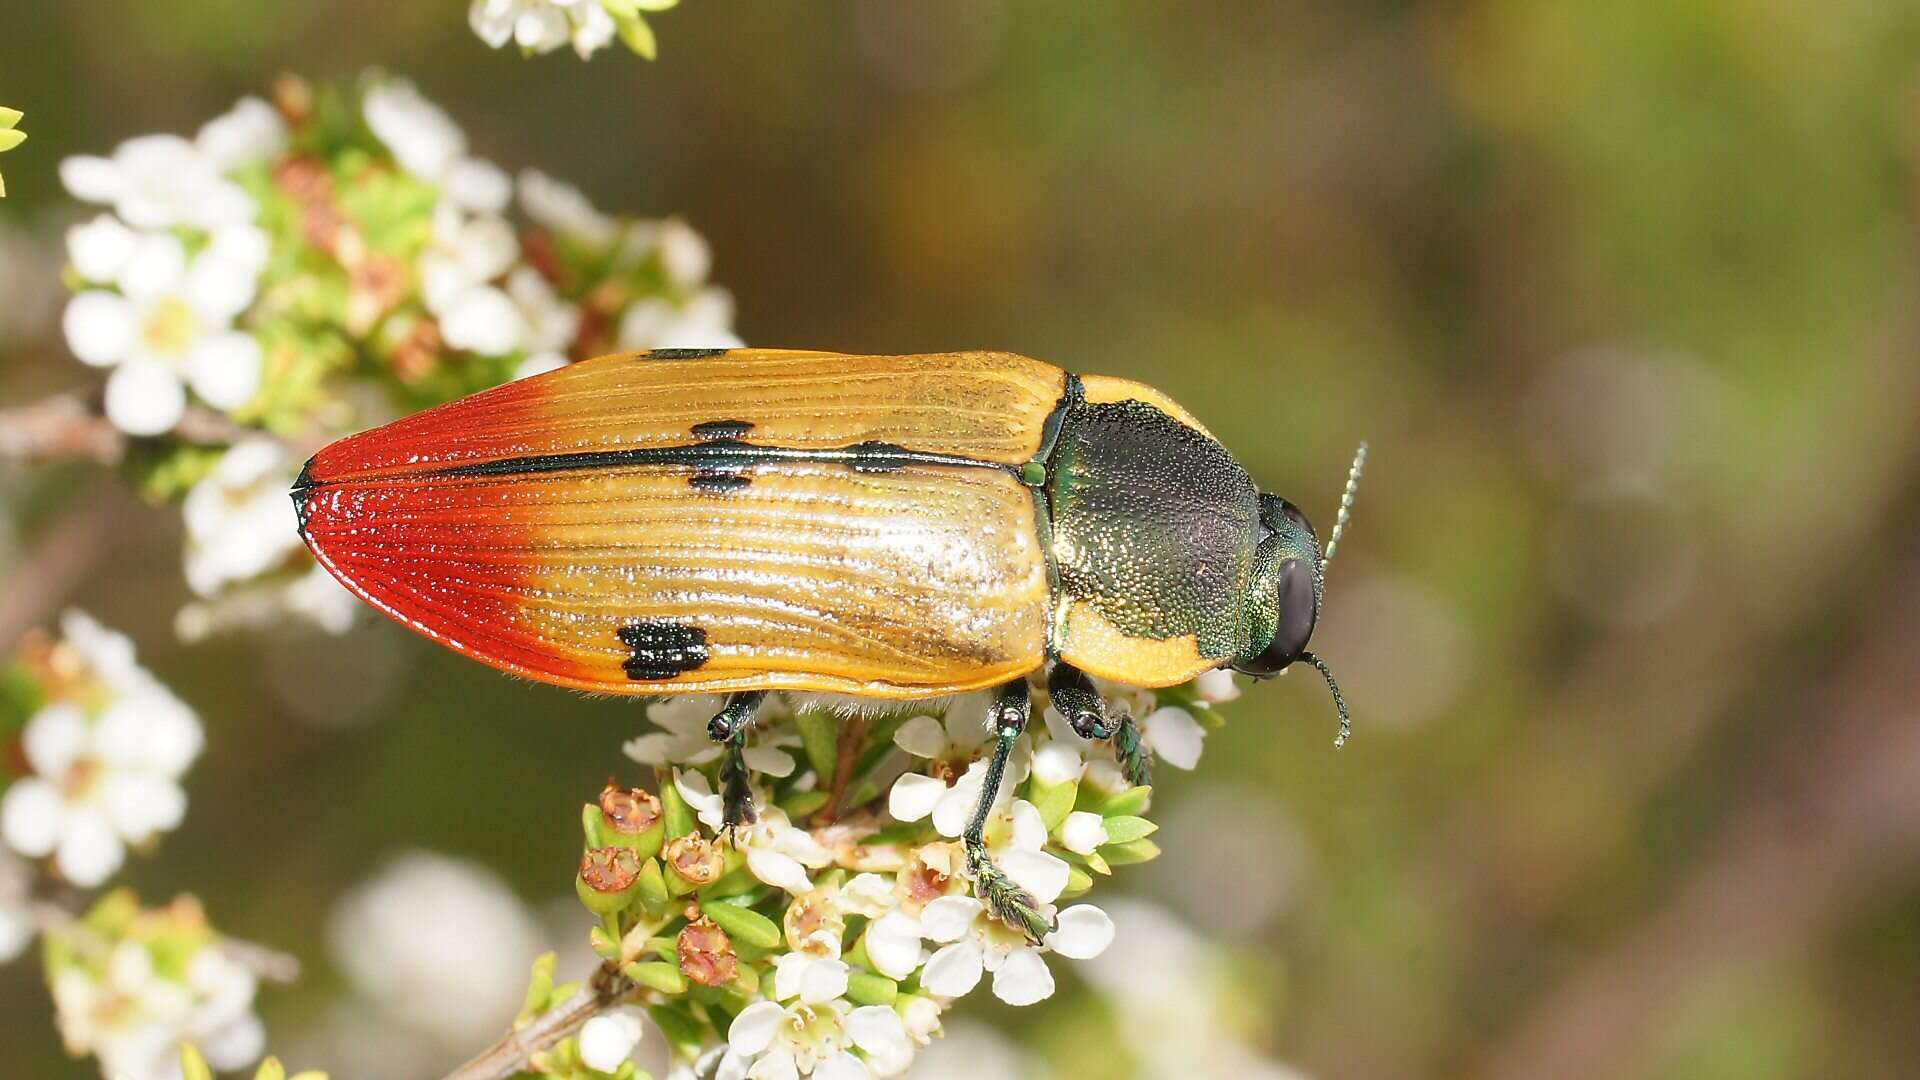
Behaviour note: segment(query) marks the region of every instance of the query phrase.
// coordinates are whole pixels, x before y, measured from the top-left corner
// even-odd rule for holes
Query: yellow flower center
[[[183,355],[200,334],[199,318],[183,300],[173,297],[159,302],[149,309],[142,332],[143,340],[149,350],[158,355],[173,357]]]

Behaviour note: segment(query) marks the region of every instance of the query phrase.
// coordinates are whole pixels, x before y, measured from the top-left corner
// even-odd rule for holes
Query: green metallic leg
[[[726,748],[720,776],[724,806],[723,832],[729,833],[756,820],[757,814],[753,805],[749,771],[744,760],[746,736],[758,707],[766,695],[762,690],[731,694],[721,711],[709,722],[708,731],[711,738]]]
[[[967,867],[975,885],[976,896],[1002,921],[1022,932],[1037,945],[1054,926],[1041,912],[1037,901],[1008,877],[989,857],[983,834],[1004,780],[1005,769],[1031,714],[1031,701],[1027,681],[1022,677],[999,687],[988,718],[996,739],[977,806],[963,836]]]
[[[1048,673],[1048,694],[1053,707],[1065,718],[1080,737],[1095,740],[1105,740],[1113,735],[1107,721],[1105,704],[1087,675],[1067,663],[1056,661]]]
[[[1112,743],[1119,763],[1130,784],[1136,787],[1150,786],[1152,782],[1152,757],[1148,749],[1142,742],[1139,729],[1129,711],[1123,711],[1113,730]]]

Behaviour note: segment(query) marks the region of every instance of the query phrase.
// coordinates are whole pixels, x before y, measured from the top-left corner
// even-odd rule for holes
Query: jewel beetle
[[[1005,763],[1030,715],[1029,676],[1043,671],[1051,702],[1084,738],[1116,736],[1090,675],[1142,687],[1169,687],[1219,667],[1267,678],[1302,660],[1324,674],[1347,735],[1347,710],[1327,665],[1306,648],[1320,612],[1325,567],[1347,518],[1365,449],[1355,463],[1327,551],[1298,507],[1257,487],[1247,472],[1196,419],[1160,392],[1126,379],[1076,374],[1002,351],[872,357],[815,351],[659,349],[596,358],[479,393],[329,444],[306,464],[293,491],[301,534],[320,563],[362,599],[427,637],[517,676],[601,693],[728,695],[709,732],[730,749],[724,774],[730,823],[752,819],[741,748],[756,707],[768,690],[820,691],[883,699],[923,699],[982,689],[993,692],[990,781],[964,838],[977,889],[999,914],[1036,935],[1029,901],[987,860],[981,834]]]

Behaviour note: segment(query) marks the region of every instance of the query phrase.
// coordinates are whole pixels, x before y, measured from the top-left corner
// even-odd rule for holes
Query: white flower
[[[889,793],[889,813],[900,822],[916,821],[929,816],[942,836],[959,837],[971,817],[984,786],[988,763],[978,758],[991,735],[986,726],[986,696],[975,694],[959,698],[948,708],[944,721],[921,715],[908,720],[895,734],[895,744],[910,754],[936,762],[936,772],[950,774],[960,763],[972,761],[951,785],[937,777],[909,771],[898,778]],[[1002,805],[1027,775],[1031,759],[1024,739],[1014,754],[995,804]]]
[[[332,575],[316,564],[287,586],[282,598],[289,613],[302,616],[329,633],[337,635],[347,633],[363,608],[361,602]]]
[[[1198,700],[1209,705],[1221,704],[1237,699],[1240,695],[1240,689],[1234,678],[1232,669],[1220,668],[1204,672],[1193,681],[1193,689]]]
[[[187,537],[185,572],[189,585],[200,597],[213,597],[231,583],[248,580],[280,566],[301,547],[295,512],[286,494],[294,478],[281,444],[263,437],[240,442],[224,454],[212,471],[189,491],[182,508]]]
[[[535,223],[557,234],[575,236],[597,246],[610,243],[618,227],[615,219],[597,210],[579,188],[534,169],[525,169],[517,178],[518,201],[523,211]]]
[[[0,800],[0,837],[16,852],[34,858],[51,856],[65,878],[84,888],[100,885],[122,865],[126,844],[138,844],[179,825],[187,802],[178,780],[202,749],[202,731],[193,712],[132,661],[130,643],[75,612],[64,621],[82,640],[69,640],[87,661],[98,655],[103,665],[91,669],[103,692],[85,708],[64,700],[43,705],[22,731],[22,751],[33,773],[13,783]]]
[[[661,265],[669,281],[684,288],[696,287],[704,283],[711,269],[712,257],[710,244],[695,230],[677,217],[660,222],[654,238]]]
[[[1183,770],[1191,770],[1196,767],[1203,748],[1204,729],[1188,710],[1175,706],[1164,706],[1151,712],[1137,721],[1142,741],[1158,759]]]
[[[253,200],[240,185],[220,175],[234,149],[225,143],[226,129],[216,129],[213,139],[219,159],[180,136],[165,134],[139,136],[121,143],[109,158],[83,155],[63,159],[59,169],[62,181],[72,195],[84,201],[110,205],[122,220],[139,229],[162,229],[183,226],[206,230],[253,220],[256,210]]]
[[[228,411],[252,400],[262,380],[262,350],[254,337],[233,328],[233,319],[252,303],[260,273],[267,259],[269,241],[263,231],[249,224],[230,224],[213,231],[208,246],[189,260],[181,240],[166,232],[135,233],[104,216],[69,233],[69,247],[76,269],[93,281],[117,285],[119,292],[97,287],[80,291],[70,300],[62,323],[73,354],[89,365],[115,368],[106,385],[106,413],[116,426],[133,435],[155,435],[171,429],[183,414],[186,402],[183,383],[209,404]]]
[[[141,942],[125,940],[115,945],[99,975],[77,966],[60,968],[50,982],[62,1038],[71,1054],[94,1053],[104,1075],[129,1080],[163,1080],[177,1076],[181,1043],[193,1041],[213,1067],[222,1071],[241,1069],[259,1058],[264,1048],[264,1029],[251,1008],[258,984],[252,973],[212,945],[201,947],[187,962],[183,978],[158,972],[151,951]]]
[[[986,971],[993,974],[993,992],[1000,1000],[1015,1006],[1034,1004],[1053,995],[1055,981],[1041,954],[1051,950],[1073,959],[1088,959],[1104,951],[1113,939],[1113,925],[1102,910],[1087,904],[1064,909],[1058,916],[1058,929],[1049,934],[1042,948],[1031,947],[1022,935],[988,914],[981,902],[970,896],[949,896],[931,902],[921,917],[927,938],[946,944],[929,958],[922,975],[922,988],[941,997],[960,997],[974,989]]]
[[[775,1000],[783,1002],[798,998],[806,1004],[824,1004],[842,996],[846,993],[850,971],[850,966],[840,959],[803,953],[790,952],[776,955],[775,990],[770,996]]]
[[[598,0],[473,0],[469,10],[469,22],[475,33],[492,48],[499,48],[512,41],[527,52],[548,53],[570,42],[581,59],[586,59],[613,40],[618,27]]]
[[[411,82],[397,78],[380,82],[367,90],[362,109],[369,127],[410,175],[438,186],[449,201],[463,208],[497,215],[511,196],[511,181],[495,165],[467,156],[467,136],[445,111],[419,94]]]
[[[196,145],[203,155],[217,170],[224,172],[275,156],[285,147],[288,136],[287,126],[277,110],[257,97],[247,96],[239,100],[233,109],[203,125],[196,138]]]
[[[649,721],[663,730],[639,736],[623,744],[623,752],[636,762],[657,767],[674,765],[701,766],[719,759],[725,749],[708,735],[707,724],[722,706],[722,698],[711,695],[692,695],[675,697],[648,705],[647,712]],[[783,731],[776,735],[762,738],[744,751],[744,758],[749,768],[757,773],[777,778],[792,775],[796,760],[781,746],[798,746],[798,733]]]
[[[674,697],[647,705],[647,720],[662,730],[637,736],[623,744],[623,752],[636,762],[657,767],[673,765],[700,766],[719,759],[724,748],[708,736],[707,724],[721,707],[722,699],[712,695],[689,695]]]
[[[508,276],[506,290],[525,322],[526,331],[518,347],[534,354],[561,354],[572,344],[579,328],[580,316],[578,309],[560,297],[547,280],[534,267],[522,265]]]
[[[720,1076],[742,1076],[755,1080],[792,1080],[803,1075],[822,1080],[863,1080],[900,1075],[911,1061],[913,1049],[899,1015],[882,1005],[853,1008],[843,1000],[814,1005],[801,1001],[785,1006],[773,1001],[758,1001],[740,1012],[727,1030],[728,1053],[720,1068]],[[867,1055],[866,1061],[852,1052],[856,1048]]]
[[[669,348],[740,348],[744,343],[733,331],[733,304],[730,294],[717,287],[707,287],[680,305],[659,297],[646,297],[632,303],[622,316],[617,337],[622,349]]]
[[[1107,841],[1108,835],[1104,819],[1101,815],[1084,811],[1074,811],[1066,817],[1057,831],[1061,845],[1067,849],[1081,855],[1091,854]]]
[[[335,962],[359,991],[386,1014],[458,1051],[489,1040],[510,1023],[521,1004],[526,970],[546,944],[540,926],[516,896],[495,874],[471,862],[415,851],[397,858],[389,867],[341,901],[331,917],[328,936]]]
[[[755,822],[734,830],[734,844],[745,854],[748,869],[758,880],[796,895],[810,891],[813,886],[807,870],[825,868],[833,863],[832,853],[807,831],[793,826],[785,813],[777,807],[762,807]],[[681,796],[709,828],[720,830],[724,824],[723,797],[713,792],[704,774],[690,770],[674,772],[674,784]]]
[[[30,869],[4,848],[0,846],[0,966],[12,960],[23,952],[35,933],[30,901]]]
[[[627,1011],[614,1011],[595,1016],[583,1026],[577,1039],[581,1060],[588,1068],[605,1073],[613,1072],[630,1059],[645,1030],[638,1017]]]

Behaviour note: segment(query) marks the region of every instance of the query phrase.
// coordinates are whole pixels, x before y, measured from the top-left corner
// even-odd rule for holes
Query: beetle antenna
[[[1334,744],[1336,748],[1343,747],[1351,735],[1352,727],[1348,707],[1337,683],[1329,667],[1322,659],[1312,652],[1302,651],[1297,658],[1310,664],[1322,674],[1333,697],[1339,718],[1339,729]]]
[[[1351,513],[1368,451],[1368,444],[1363,440],[1359,445],[1352,463],[1334,526],[1319,564],[1322,576],[1331,562],[1338,544],[1351,519]]]

